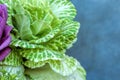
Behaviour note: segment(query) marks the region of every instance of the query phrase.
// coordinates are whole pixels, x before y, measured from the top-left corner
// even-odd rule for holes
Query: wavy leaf
[[[13,41],[12,39],[11,46],[13,47],[17,47],[29,49],[39,48],[43,49],[41,48],[44,48],[44,46],[35,44],[30,44],[29,42],[22,40],[14,39]]]
[[[77,35],[80,25],[78,22],[73,22],[75,21],[71,22],[64,24],[64,22],[61,28],[60,33],[58,34],[51,40],[47,43],[47,47],[51,48],[55,50],[59,51],[63,50],[64,52],[68,47],[69,49],[76,40],[77,39]]]
[[[74,59],[74,58],[66,56],[65,56],[61,58],[61,60],[50,59],[42,61],[37,62],[31,61],[27,61],[23,64],[26,64],[24,65],[30,68],[38,68],[44,66],[47,62],[49,64],[53,71],[54,71],[64,76],[67,76],[71,74],[77,69],[79,64],[78,64],[77,60]]]
[[[25,61],[24,64],[26,67],[33,69],[37,68],[42,67],[48,62],[46,61],[35,62],[31,61]]]
[[[86,77],[85,70],[83,69],[78,69],[73,72],[73,73],[68,76],[63,76],[55,72],[47,65],[44,66],[39,68],[33,69],[28,69],[30,68],[26,69],[25,73],[28,77],[29,75],[29,79],[34,80],[54,80],[52,79],[57,80],[86,80],[85,75]]]
[[[37,62],[41,61],[50,60],[50,59],[55,60],[61,60],[61,58],[65,55],[51,50],[45,49],[44,50],[34,49],[29,50],[23,49],[25,50],[21,50],[19,51],[22,56],[31,61]]]
[[[59,18],[62,19],[66,19],[64,18],[71,20],[73,20],[74,19],[76,14],[76,10],[72,3],[70,1],[66,0],[50,0],[50,6],[51,10],[53,13],[54,14]]]
[[[72,57],[68,57],[66,56],[63,60],[59,61],[54,61],[56,60],[52,61],[52,60],[49,62],[47,63],[49,63],[51,68],[56,72],[64,76],[67,76],[71,74],[76,70],[78,66],[78,62],[73,58]]]

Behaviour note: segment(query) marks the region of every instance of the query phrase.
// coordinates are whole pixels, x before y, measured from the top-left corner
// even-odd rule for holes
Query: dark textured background
[[[78,12],[78,13],[75,20],[79,21],[81,23],[81,27],[78,36],[78,40],[71,49],[67,52],[68,54],[73,56],[79,60],[84,68],[86,69],[87,73],[87,80],[120,80],[120,0],[71,0],[76,7]]]

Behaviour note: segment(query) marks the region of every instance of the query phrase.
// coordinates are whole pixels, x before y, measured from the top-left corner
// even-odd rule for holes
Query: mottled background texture
[[[77,11],[77,15],[75,20],[79,21],[81,23],[81,27],[78,34],[78,40],[71,49],[68,50],[67,53],[68,54],[78,59],[87,72],[87,80],[120,80],[120,0],[71,0],[76,7]]]

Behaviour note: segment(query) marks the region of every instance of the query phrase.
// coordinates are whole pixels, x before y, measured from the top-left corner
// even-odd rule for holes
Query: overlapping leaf
[[[31,69],[30,68],[26,69],[25,74],[29,76],[30,79],[35,80],[39,80],[37,79],[42,80],[54,80],[52,79],[57,80],[87,80],[85,78],[86,74],[84,69],[80,66],[77,66],[80,68],[78,68],[71,74],[67,76],[60,75],[52,70],[49,66],[50,65],[46,65],[39,68]]]
[[[23,64],[26,64],[24,65],[30,68],[38,68],[44,66],[47,62],[49,64],[53,71],[54,71],[64,76],[67,76],[71,74],[77,69],[79,64],[78,64],[77,60],[74,59],[74,58],[66,56],[62,56],[64,57],[60,59],[62,60],[50,59],[46,60],[37,62],[31,61],[27,61]]]
[[[61,60],[64,56],[65,55],[60,53],[47,49],[42,49],[44,50],[37,49],[25,50],[27,49],[22,49],[21,51],[20,49],[20,54],[27,59],[31,61],[36,62],[48,60],[50,59],[55,60]],[[29,53],[29,54],[28,55],[28,53]]]
[[[26,41],[22,40],[14,39],[11,43],[11,47],[18,47],[27,49],[31,49],[40,48],[40,49],[44,48],[44,46],[35,44],[32,44]]]
[[[77,37],[78,29],[79,31],[79,26],[80,26],[78,22],[69,22],[67,23],[62,25],[60,33],[58,34],[51,40],[49,42],[47,45],[47,47],[50,47],[55,50],[59,51],[63,50],[63,51],[72,46],[72,44],[76,41]]]

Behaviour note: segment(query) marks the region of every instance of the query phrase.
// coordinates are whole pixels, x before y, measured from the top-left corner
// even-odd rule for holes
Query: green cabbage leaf
[[[25,73],[28,77],[29,80],[54,80],[52,79],[57,80],[87,80],[85,78],[86,74],[83,68],[81,67],[80,67],[74,71],[71,75],[65,76],[60,75],[52,70],[49,66],[50,65],[46,65],[44,66],[39,68],[31,69],[30,68],[26,69]]]

